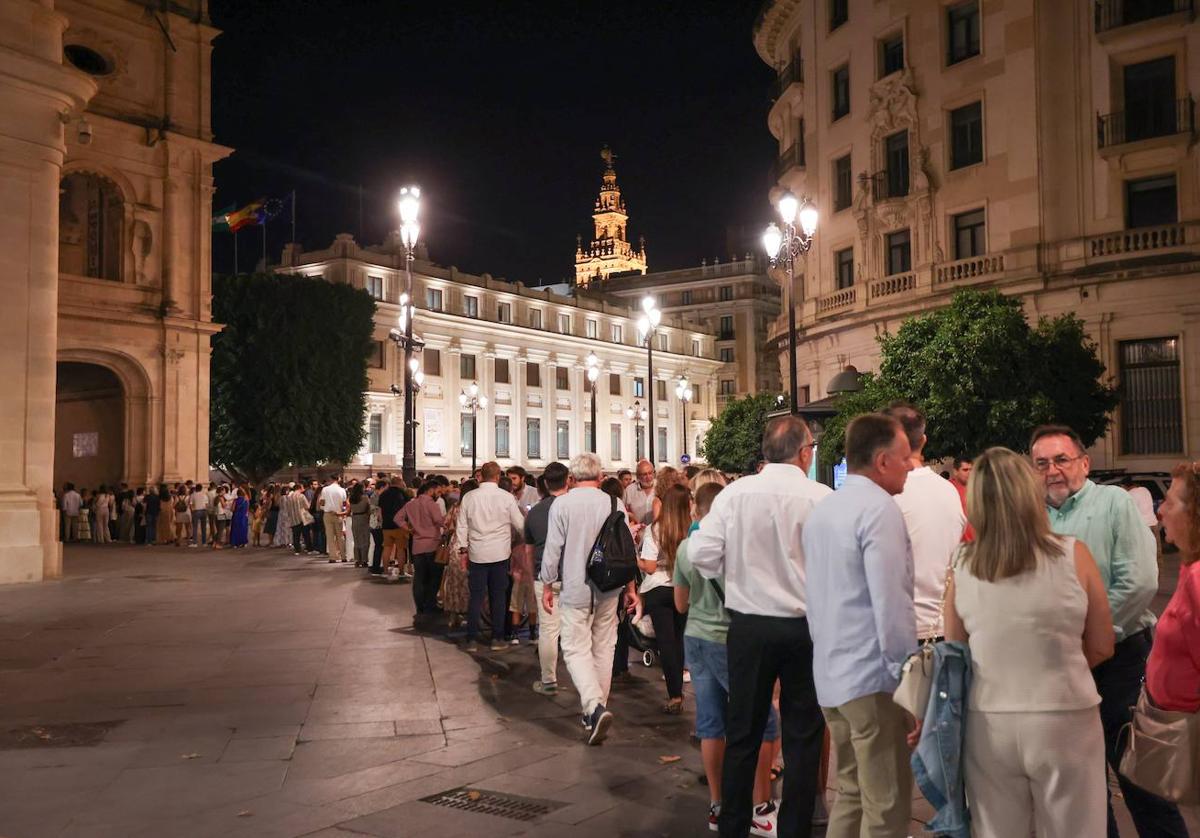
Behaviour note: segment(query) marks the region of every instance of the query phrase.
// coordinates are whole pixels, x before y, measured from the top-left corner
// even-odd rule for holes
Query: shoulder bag
[[[1140,788],[1172,802],[1188,805],[1200,804],[1200,714],[1163,710],[1152,703],[1143,685],[1131,720],[1123,730],[1128,734],[1127,745],[1120,762],[1120,773]]]
[[[902,666],[900,683],[893,694],[893,701],[921,721],[925,718],[933,681],[934,669],[934,649],[936,644],[931,638],[922,641],[917,651],[910,655]],[[954,562],[952,561],[947,570],[934,635],[941,628],[944,634],[943,624],[946,601]]]

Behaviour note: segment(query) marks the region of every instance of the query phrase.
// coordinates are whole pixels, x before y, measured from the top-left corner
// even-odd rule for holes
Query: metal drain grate
[[[448,807],[457,810],[501,817],[521,821],[532,821],[566,805],[560,802],[529,798],[485,790],[463,787],[422,798],[422,802]]]

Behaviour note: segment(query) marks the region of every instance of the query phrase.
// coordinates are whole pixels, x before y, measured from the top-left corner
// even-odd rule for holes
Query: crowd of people
[[[956,461],[945,476],[925,462],[926,419],[917,407],[898,403],[882,413],[857,416],[844,432],[848,476],[836,491],[809,477],[815,445],[807,424],[793,416],[775,418],[765,428],[759,471],[732,479],[713,469],[638,466],[608,475],[595,453],[547,464],[537,476],[489,461],[463,482],[422,474],[411,488],[397,475],[252,486],[187,483],[173,488],[77,491],[68,483],[60,500],[65,540],[278,548],[411,578],[417,628],[465,628],[464,651],[501,653],[526,642],[537,651],[539,676],[530,687],[539,696],[559,694],[559,655],[578,697],[585,742],[604,742],[617,720],[610,702],[614,681],[628,680],[630,648],[653,649],[663,669],[663,714],[684,712],[686,683],[693,685],[694,723],[711,803],[696,823],[726,836],[804,836],[823,822],[832,837],[908,835],[915,781],[937,812],[930,829],[947,836],[1119,836],[1106,781],[1111,767],[1140,836],[1187,836],[1179,806],[1132,782],[1119,771],[1138,697],[1166,712],[1200,714],[1200,464],[1180,465],[1155,519],[1128,490],[1093,483],[1084,442],[1067,426],[1044,426],[1033,432],[1028,457],[1000,447]],[[897,691],[923,647],[938,669],[926,709],[909,712]],[[1149,608],[1159,586],[1159,526],[1181,559],[1178,587],[1159,618]],[[598,583],[597,567],[618,568],[626,538],[634,564],[615,584]],[[836,763],[834,806],[824,811],[830,754]]]

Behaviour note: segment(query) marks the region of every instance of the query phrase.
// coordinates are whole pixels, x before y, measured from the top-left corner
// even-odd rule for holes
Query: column
[[[76,118],[96,90],[95,82],[62,65],[62,33],[68,23],[47,1],[7,0],[0,4],[0,153],[0,300],[0,378],[4,383],[4,396],[0,401],[0,584],[61,576],[61,547],[58,541],[58,518],[52,495],[56,393],[58,291],[59,184],[65,152],[63,116]],[[64,130],[77,130],[71,122]]]
[[[458,397],[463,385],[460,379],[460,358],[462,351],[459,346],[451,346],[442,351],[448,366],[443,366],[443,379],[445,386],[443,401],[446,413],[443,434],[446,441],[444,453],[450,468],[470,469],[470,458],[464,459],[462,453],[461,416],[463,411],[458,401]]]

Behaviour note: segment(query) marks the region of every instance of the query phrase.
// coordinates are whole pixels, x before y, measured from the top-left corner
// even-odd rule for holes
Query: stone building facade
[[[1200,451],[1200,157],[1196,144],[1193,98],[1200,85],[1200,32],[1187,3],[1131,4],[1113,0],[1058,2],[967,0],[895,0],[891,2],[768,0],[752,35],[760,57],[778,71],[767,125],[779,142],[776,198],[782,186],[814,200],[822,217],[797,295],[799,376],[815,400],[847,363],[866,371],[878,367],[877,334],[895,330],[905,318],[943,304],[961,287],[988,287],[1022,297],[1030,317],[1074,312],[1082,318],[1123,395],[1112,429],[1091,451],[1096,466],[1159,471]]]
[[[583,289],[570,297],[435,265],[419,247],[414,265],[415,334],[425,342],[420,357],[424,380],[416,401],[417,468],[456,476],[469,472],[473,448],[477,464],[489,460],[538,468],[555,459],[563,461],[589,448],[591,436],[591,390],[586,380],[586,356],[596,354],[602,373],[596,384],[597,452],[609,469],[629,467],[648,452],[648,420],[632,420],[626,413],[636,403],[647,410],[653,385],[656,460],[677,465],[685,447],[693,458],[713,414],[720,363],[715,358],[715,336],[701,326],[678,317],[665,317],[654,339],[654,383],[647,380],[647,350],[637,343],[637,315],[624,300]],[[395,238],[381,246],[363,247],[343,233],[326,249],[306,252],[288,244],[276,272],[319,277],[365,289],[376,298],[376,353],[371,362],[364,445],[350,469],[399,471],[403,433],[402,393],[403,353],[388,337],[399,321],[399,299],[405,283],[404,250]],[[474,417],[460,406],[459,394],[474,382],[488,402]],[[696,393],[686,412],[674,393],[679,377],[688,376]]]

